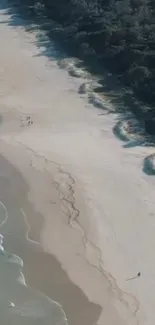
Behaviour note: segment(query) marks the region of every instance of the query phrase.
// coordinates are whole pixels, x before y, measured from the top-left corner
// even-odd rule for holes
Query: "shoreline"
[[[7,184],[7,175],[3,180],[3,185],[0,189],[0,195],[8,210],[9,217],[6,223],[0,226],[0,230],[4,236],[4,246],[9,253],[14,253],[24,260],[23,272],[28,286],[33,291],[40,292],[60,304],[67,314],[68,324],[96,324],[102,308],[90,302],[81,290],[68,278],[67,273],[63,270],[61,265],[53,255],[46,252],[43,246],[35,240],[33,240],[33,236],[40,236],[40,230],[42,229],[43,217],[33,210],[33,206],[27,200],[26,196],[27,186],[18,171],[6,160],[2,157],[0,157],[0,165],[1,173],[6,173],[9,169],[9,178],[12,179],[10,183],[9,190]],[[19,208],[20,204],[30,213],[29,219],[33,220],[33,225],[35,229],[35,233],[29,238],[27,231],[31,231],[31,227],[29,223],[26,224],[25,221],[20,212],[21,208]],[[12,186],[16,181],[16,185],[13,190]],[[5,186],[5,192],[3,195],[3,189]],[[17,191],[15,197],[13,191]],[[41,219],[39,223],[38,217]],[[12,225],[16,223],[16,227]],[[78,313],[76,309],[76,305],[78,309]],[[27,228],[29,224],[29,229]]]
[[[15,148],[4,140],[5,146],[4,155],[20,172],[28,183],[30,191],[28,197],[28,202],[33,205],[36,211],[36,218],[29,217],[29,208],[24,207],[24,211],[28,209],[27,217],[28,223],[31,228],[30,233],[30,240],[41,243],[43,253],[32,252],[28,258],[28,263],[24,257],[25,253],[21,256],[24,258],[24,275],[28,284],[35,288],[40,290],[45,294],[50,296],[49,282],[50,280],[54,289],[54,300],[58,301],[64,308],[69,320],[69,325],[83,323],[83,319],[85,324],[90,324],[91,318],[95,317],[94,309],[98,310],[100,314],[92,324],[102,324],[105,318],[109,325],[113,325],[114,319],[116,324],[122,325],[127,324],[125,320],[118,313],[113,301],[114,296],[109,285],[109,281],[104,273],[100,270],[98,258],[98,249],[81,234],[82,226],[72,225],[68,222],[68,209],[66,214],[60,201],[61,194],[58,187],[59,182],[63,180],[56,170],[59,164],[53,163],[53,172],[50,167],[50,172],[55,181],[49,182],[49,172],[45,167],[43,161],[47,164],[47,160],[42,157],[33,156],[31,151],[24,151],[21,145],[16,144]],[[83,292],[80,301],[80,305],[78,306],[79,299],[69,299],[69,306],[66,300],[66,296],[63,298],[64,293],[70,289],[68,285],[64,287],[63,281],[63,277],[58,281],[57,276],[59,273],[57,268],[54,276],[50,270],[50,257],[62,267],[63,272],[67,274],[67,278],[75,285],[77,291]],[[45,279],[48,279],[47,286],[45,280],[43,281],[35,275],[40,262],[40,255],[43,262],[45,260],[46,270],[44,266],[41,274],[45,273]],[[68,192],[70,181],[68,180],[68,173],[64,173],[67,177],[63,179],[64,184],[62,188],[64,192],[64,196],[68,197]],[[83,218],[85,211],[84,204],[81,200],[81,195],[79,192],[77,196],[76,204],[80,203],[80,213]],[[36,269],[29,280],[29,265]],[[39,214],[41,224],[39,233],[37,230],[38,226],[37,214]],[[86,306],[86,302],[82,302],[82,296],[87,297],[88,307]],[[21,255],[19,248],[15,246],[17,254]],[[39,184],[43,184],[43,189],[38,191]],[[79,314],[79,307],[82,309],[81,316]],[[55,218],[51,220],[51,211]],[[17,165],[16,156],[20,158]],[[125,305],[124,313],[128,312]],[[57,283],[59,290],[55,287],[55,283]],[[46,198],[46,202],[44,204],[44,198]],[[44,194],[45,187],[47,190]],[[60,290],[61,294],[57,295]],[[56,187],[52,184],[56,183]],[[36,197],[32,197],[35,193]],[[74,307],[74,303],[78,310]],[[88,222],[90,221],[84,218]]]
[[[1,12],[0,19],[6,21],[1,25],[0,36],[3,50],[0,55],[1,63],[4,69],[0,83],[2,94],[0,106],[0,112],[3,116],[3,123],[0,129],[0,152],[21,174],[29,188],[28,199],[33,205],[35,211],[44,217],[45,223],[41,232],[41,243],[45,251],[55,256],[71,281],[83,291],[89,300],[103,309],[100,319],[97,323],[102,325],[105,321],[110,325],[115,323],[120,325],[129,324],[151,325],[155,319],[154,310],[154,263],[152,257],[154,253],[154,190],[155,180],[144,175],[139,168],[144,157],[151,152],[151,148],[123,148],[112,132],[117,116],[100,115],[98,110],[87,104],[85,99],[78,96],[77,92],[82,81],[69,77],[67,72],[58,69],[55,61],[50,62],[44,57],[35,56],[39,53],[35,45],[35,36],[27,33],[20,28],[11,28],[6,24],[7,16]],[[31,216],[28,222],[31,227],[30,235],[34,241],[39,236],[35,229],[39,221]],[[30,115],[34,123],[30,126],[21,127],[21,120],[25,119]],[[138,281],[126,282],[127,278],[134,277],[139,271],[142,275]],[[80,211],[77,222],[74,208]],[[21,206],[29,217],[29,209]],[[69,217],[72,221],[71,228],[68,223]],[[78,316],[80,311],[74,307]],[[19,226],[21,221],[18,215]],[[146,293],[149,292],[149,300]],[[32,282],[38,280],[34,278]]]

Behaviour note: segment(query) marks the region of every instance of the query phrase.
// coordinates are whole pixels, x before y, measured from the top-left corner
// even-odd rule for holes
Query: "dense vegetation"
[[[84,49],[92,48],[100,59],[107,63],[109,68],[117,74],[123,81],[127,85],[131,86],[133,90],[145,100],[151,104],[155,104],[155,3],[151,0],[42,0],[50,15],[58,20],[62,24],[69,36],[81,44]]]
[[[34,0],[22,0],[27,4],[35,6],[39,3],[46,9],[48,17],[54,19],[61,24],[64,32],[74,43],[78,44],[83,51],[88,53],[93,51],[102,62],[122,80],[125,85],[130,86],[138,96],[153,106],[155,102],[155,3],[151,0],[39,0],[39,2]]]

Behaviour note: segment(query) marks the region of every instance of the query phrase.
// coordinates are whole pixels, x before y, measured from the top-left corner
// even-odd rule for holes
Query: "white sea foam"
[[[22,272],[23,265],[24,265],[23,261],[20,257],[15,254],[10,254],[6,252],[3,246],[3,242],[4,236],[0,233],[0,289],[0,323],[6,324],[10,324],[10,320],[12,325],[27,325],[28,323],[31,325],[35,324],[40,325],[44,323],[49,324],[58,325],[62,325],[67,324],[66,316],[62,308],[58,303],[39,293],[27,286],[24,275]],[[4,213],[2,220],[0,224],[1,229],[7,222],[9,218],[7,208],[1,200],[0,205]],[[21,209],[25,222],[27,226],[27,230],[26,239],[33,245],[37,243],[29,239],[29,235],[30,227],[27,221],[26,215],[23,209]],[[8,308],[13,307],[15,308]]]
[[[20,257],[15,254],[10,254],[6,252],[3,246],[3,240],[4,238],[2,234],[0,234],[0,289],[0,323],[6,324],[10,324],[17,325],[25,325],[29,323],[31,325],[35,324],[40,325],[44,323],[49,324],[58,325],[62,325],[67,324],[67,320],[64,312],[62,308],[59,304],[45,296],[28,287],[25,280],[24,275],[22,272],[23,265],[23,261]],[[8,215],[6,206],[0,201],[0,204],[3,209],[5,213],[5,217],[0,226],[1,227],[6,223],[8,219]],[[27,240],[29,240],[28,233],[27,234]],[[31,241],[32,245],[36,242]],[[28,226],[28,232],[30,230]],[[26,215],[24,214],[24,215],[26,219]]]
[[[4,248],[1,244],[0,246],[0,251],[3,252],[4,250]]]
[[[10,323],[14,325],[24,325],[28,324],[33,325],[33,324],[42,325],[40,324],[67,325],[67,320],[64,311],[58,303],[50,299],[42,294],[37,292],[31,288],[27,286],[24,276],[22,272],[23,263],[22,259],[18,256],[14,254],[9,254],[5,251],[3,246],[1,244],[1,251],[4,254],[0,254],[0,268],[1,272],[0,277],[0,323],[3,323],[3,325]],[[3,236],[0,234],[1,243],[3,243]]]
[[[0,245],[3,245],[3,238],[4,238],[2,234],[0,234]]]

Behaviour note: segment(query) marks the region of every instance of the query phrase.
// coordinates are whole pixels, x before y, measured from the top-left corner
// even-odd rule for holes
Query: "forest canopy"
[[[155,103],[155,3],[151,0],[39,0],[40,4],[46,9],[49,18],[53,19],[60,23],[70,39],[77,43],[81,48],[93,50],[95,54],[99,59],[104,64],[113,72],[116,74],[125,85],[131,87],[137,96],[153,106]],[[38,1],[32,0],[24,0],[22,1],[35,6]]]

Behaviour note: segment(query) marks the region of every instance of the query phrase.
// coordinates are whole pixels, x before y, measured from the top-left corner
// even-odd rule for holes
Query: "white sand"
[[[155,207],[154,203],[155,179],[145,175],[142,171],[143,158],[152,152],[152,149],[139,147],[124,149],[121,142],[113,136],[112,129],[115,123],[114,116],[99,115],[98,110],[88,105],[86,101],[78,96],[77,90],[82,80],[69,77],[66,71],[58,69],[54,61],[50,62],[44,57],[35,57],[39,51],[34,44],[35,39],[34,35],[27,34],[20,28],[14,29],[5,23],[0,25],[0,113],[3,113],[4,122],[0,130],[0,152],[16,165],[25,177],[30,187],[30,199],[38,210],[44,214],[46,222],[42,237],[42,243],[46,249],[57,256],[63,267],[68,273],[71,279],[81,287],[90,299],[104,307],[99,324],[139,324],[151,325],[155,323],[154,297],[155,287]],[[30,171],[32,166],[43,172],[46,168],[62,186],[64,192],[80,211],[79,220],[80,227],[74,222],[68,226],[63,213],[59,218],[51,217],[49,200],[50,182],[46,179],[40,184]],[[34,124],[29,127],[20,127],[21,120],[28,115],[32,117]],[[59,172],[59,166],[49,163],[49,159],[61,165],[61,169],[70,173],[73,179]],[[72,182],[74,178],[75,183],[69,193],[65,182]],[[131,281],[126,281],[127,278],[133,277],[140,271],[141,277]],[[1,22],[9,18],[1,10],[0,17]]]

